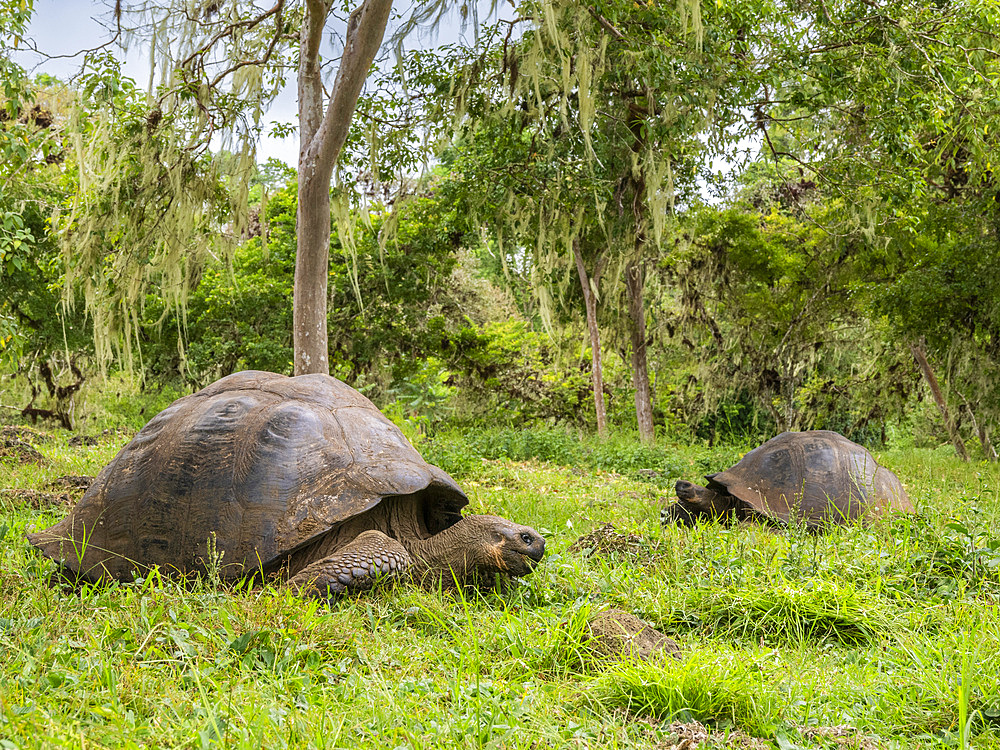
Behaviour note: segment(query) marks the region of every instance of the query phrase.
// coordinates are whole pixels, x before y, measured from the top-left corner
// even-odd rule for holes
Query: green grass
[[[34,509],[0,497],[0,747],[472,748],[667,748],[670,722],[700,720],[720,732],[741,730],[778,748],[850,748],[808,728],[846,725],[855,728],[854,747],[905,748],[1000,748],[1000,513],[996,497],[1000,474],[996,466],[962,464],[943,453],[922,450],[888,451],[880,458],[898,473],[918,506],[918,515],[870,529],[839,529],[825,535],[747,527],[658,528],[659,506],[670,498],[664,475],[693,478],[734,461],[738,450],[662,445],[651,451],[622,440],[604,445],[536,434],[521,438],[452,435],[421,447],[453,469],[471,497],[472,511],[501,514],[533,525],[549,537],[547,559],[535,573],[504,594],[426,592],[407,585],[326,606],[298,600],[282,589],[188,584],[155,575],[135,583],[87,586],[75,593],[48,585],[53,564],[34,554],[22,534],[62,518],[63,508]],[[627,609],[657,626],[682,645],[683,659],[617,663],[593,657],[584,625],[590,614],[607,605]],[[44,466],[1,464],[0,487],[39,489],[62,474],[96,474],[126,439],[112,436],[96,447],[69,448],[65,435],[37,446],[46,457]],[[576,538],[607,521],[646,540],[638,556],[587,557],[566,551]],[[644,455],[659,461],[652,476],[640,471]]]

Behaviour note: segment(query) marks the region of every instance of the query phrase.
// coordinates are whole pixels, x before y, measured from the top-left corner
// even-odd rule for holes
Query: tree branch
[[[361,6],[354,11],[349,18],[344,50],[330,99],[320,128],[311,142],[302,149],[315,155],[318,164],[332,172],[332,168],[346,140],[353,113],[373,60],[381,44],[393,0],[364,0]]]
[[[624,35],[607,19],[597,11],[596,7],[590,6],[588,10],[592,17],[606,30],[619,41],[625,41]]]
[[[323,0],[306,0],[305,16],[300,34],[298,81],[300,141],[300,154],[306,153],[319,129],[322,118],[323,89],[319,61],[320,56],[319,52],[323,30],[328,10],[328,4]]]
[[[233,73],[243,67],[254,65],[262,66],[270,60],[277,42],[283,37],[282,30],[282,16],[284,0],[279,0],[273,9],[262,16],[248,28],[251,28],[268,16],[275,12],[277,13],[275,34],[271,39],[262,57],[257,59],[242,61],[222,71],[210,82],[209,86],[213,88],[227,76]]]
[[[204,55],[219,41],[228,36],[232,36],[236,30],[241,28],[252,29],[271,16],[277,14],[279,18],[283,10],[285,0],[277,0],[276,4],[269,10],[254,19],[250,19],[227,25],[217,32],[215,36],[191,54],[180,63],[180,67],[186,68],[197,58]],[[275,36],[280,36],[280,22],[279,25],[279,33]],[[272,41],[271,48],[273,48],[274,42]]]

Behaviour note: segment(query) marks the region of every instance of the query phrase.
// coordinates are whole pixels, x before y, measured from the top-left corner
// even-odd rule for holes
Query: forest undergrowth
[[[185,586],[156,572],[135,583],[87,585],[75,593],[49,584],[55,566],[31,550],[23,534],[60,520],[80,491],[62,476],[93,476],[129,438],[113,432],[88,445],[71,444],[69,433],[26,435],[42,460],[0,459],[0,748],[98,747],[371,748],[666,748],[683,747],[830,748],[1000,748],[1000,509],[996,496],[1000,474],[995,464],[963,464],[940,450],[885,450],[877,457],[900,476],[919,512],[869,529],[845,528],[822,534],[748,526],[659,527],[659,512],[676,477],[694,480],[738,460],[741,448],[584,441],[552,430],[454,432],[419,444],[423,453],[452,472],[471,498],[469,511],[502,515],[536,527],[549,541],[541,568],[504,592],[424,591],[406,584],[328,605],[296,598],[278,586],[222,585],[208,578]],[[585,622],[606,607],[628,610],[671,637],[681,646],[680,659],[608,660],[592,648]],[[608,522],[632,541],[616,550],[569,549],[579,537]]]

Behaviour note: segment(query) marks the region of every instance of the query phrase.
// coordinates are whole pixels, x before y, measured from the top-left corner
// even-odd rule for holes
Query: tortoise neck
[[[478,566],[477,550],[482,546],[481,532],[475,516],[467,516],[455,524],[426,539],[410,538],[401,540],[413,559],[413,571],[418,577],[429,574],[447,577],[453,574],[461,580],[471,574]]]

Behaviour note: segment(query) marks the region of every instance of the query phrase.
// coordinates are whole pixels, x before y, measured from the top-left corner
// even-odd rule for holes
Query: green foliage
[[[0,362],[29,370],[38,358],[46,358],[64,337],[55,313],[59,296],[59,271],[55,241],[48,224],[50,214],[66,197],[68,191],[59,166],[64,159],[65,139],[57,121],[65,116],[66,87],[53,79],[40,77],[30,82],[25,72],[12,58],[14,52],[25,44],[24,34],[33,11],[32,2],[5,2],[0,5],[0,178],[0,281],[5,292],[0,299]],[[68,338],[74,349],[87,347],[77,334],[82,325],[82,318],[69,320]]]
[[[685,238],[661,264],[664,292],[658,332],[677,352],[660,365],[675,372],[666,408],[680,412],[682,422],[699,424],[695,432],[711,439],[751,438],[786,429],[833,429],[862,442],[882,442],[885,422],[902,415],[918,376],[916,369],[899,364],[899,347],[880,339],[877,323],[866,317],[864,290],[879,280],[872,277],[867,246],[848,237],[835,237],[819,228],[824,221],[836,220],[840,209],[836,203],[818,204],[817,195],[790,211],[769,203],[757,209],[745,204],[728,207],[702,206],[685,218]]]
[[[567,465],[578,464],[583,456],[583,447],[577,437],[560,428],[481,430],[466,438],[468,448],[483,458],[492,459],[502,458],[518,461],[535,459]]]
[[[396,400],[392,403],[404,412],[407,419],[416,421],[425,429],[443,421],[449,414],[451,410],[449,402],[454,396],[456,389],[448,384],[451,375],[442,367],[442,363],[436,357],[428,357],[420,363],[420,369],[405,380],[397,383],[390,388],[388,395]]]
[[[68,425],[73,421],[75,393],[86,376],[86,364],[93,351],[91,322],[83,314],[63,308],[63,268],[57,238],[51,227],[51,214],[68,199],[74,185],[66,175],[68,143],[62,127],[67,111],[68,87],[51,77],[40,76],[31,82],[6,56],[9,48],[4,44],[0,57],[0,76],[5,80],[0,113],[0,289],[0,369],[13,376],[5,383],[3,405],[26,408],[31,415],[51,416]],[[17,27],[20,11],[30,12],[31,3],[17,3],[6,17],[0,10],[0,35]]]
[[[290,303],[295,258],[287,254],[279,242],[272,242],[266,254],[255,238],[234,251],[231,268],[215,263],[205,269],[189,298],[183,324],[173,317],[163,324],[158,321],[164,313],[160,299],[152,296],[147,303],[147,327],[150,344],[145,353],[146,362],[152,372],[167,376],[180,370],[193,382],[203,385],[229,373],[244,369],[255,369],[291,374],[291,308]]]
[[[594,469],[615,472],[624,476],[650,481],[663,487],[672,486],[673,482],[683,474],[683,467],[676,452],[660,445],[637,442],[634,435],[626,433],[604,441],[595,441],[591,443],[586,464]]]
[[[443,187],[459,205],[466,222],[489,233],[479,253],[493,278],[509,286],[526,319],[550,332],[568,325],[581,332],[582,292],[573,248],[577,248],[601,307],[602,338],[628,361],[630,348],[640,351],[635,377],[645,377],[646,368],[639,330],[644,321],[642,271],[666,246],[676,199],[693,196],[707,141],[726,142],[743,120],[729,96],[753,87],[742,83],[751,73],[728,49],[738,31],[721,5],[704,11],[720,19],[714,36],[703,38],[700,4],[646,5],[637,13],[632,3],[604,3],[599,10],[575,3],[548,0],[523,4],[524,32],[512,42],[512,28],[502,23],[483,32],[471,48],[449,47],[441,52],[412,54],[398,73],[417,94],[397,101],[396,117],[375,119],[370,127],[390,132],[419,103],[427,130],[447,143],[441,159],[451,172]],[[577,348],[573,337],[557,337],[570,352]],[[625,278],[639,279],[626,294]],[[577,413],[584,413],[586,401],[580,398]],[[626,311],[626,296],[635,303]]]
[[[884,316],[889,333],[908,343],[923,341],[960,431],[964,438],[979,438],[984,457],[995,460],[990,440],[1000,415],[1000,400],[997,396],[1000,379],[1000,279],[1000,237],[997,232],[998,211],[993,199],[968,204],[934,207],[921,222],[920,234],[902,233],[893,240],[902,258],[891,283],[875,286],[869,292],[874,313]]]
[[[580,407],[588,401],[589,376],[582,360],[559,363],[559,345],[554,345],[550,337],[536,331],[522,321],[514,319],[506,321],[491,321],[482,326],[466,325],[441,341],[443,353],[456,373],[463,388],[477,403],[471,410],[473,414],[489,415],[491,421],[507,421],[514,423],[543,419],[571,422],[582,426],[588,418]]]
[[[81,314],[64,309],[61,303],[62,268],[60,251],[48,225],[47,200],[58,199],[58,193],[49,185],[39,187],[31,200],[23,203],[15,217],[31,240],[20,255],[7,255],[8,263],[0,272],[5,291],[0,306],[0,318],[8,321],[8,336],[0,348],[0,359],[14,369],[27,373],[37,363],[68,349],[75,356],[85,357],[93,351],[91,323]]]
[[[449,284],[462,234],[454,228],[454,209],[439,202],[432,187],[428,191],[397,204],[392,212],[371,213],[356,218],[355,237],[350,247],[342,241],[332,254],[330,285],[331,309],[329,319],[331,372],[344,373],[349,383],[364,380],[386,386],[386,379],[399,382],[419,371],[421,358],[436,352],[439,338],[464,321],[461,294]]]
[[[624,664],[612,670],[601,678],[599,687],[612,705],[665,722],[694,720],[743,728],[755,736],[767,736],[772,728],[768,725],[778,698],[756,664],[746,662],[745,655],[729,650],[711,653],[697,652],[681,662],[666,661],[649,664]]]
[[[422,448],[429,460],[457,477],[469,476],[483,460],[544,461],[580,469],[610,472],[668,487],[681,475],[683,470],[676,452],[662,446],[640,444],[630,435],[608,440],[593,438],[584,440],[562,428],[537,426],[529,428],[485,428],[468,431],[446,431],[433,436]]]

